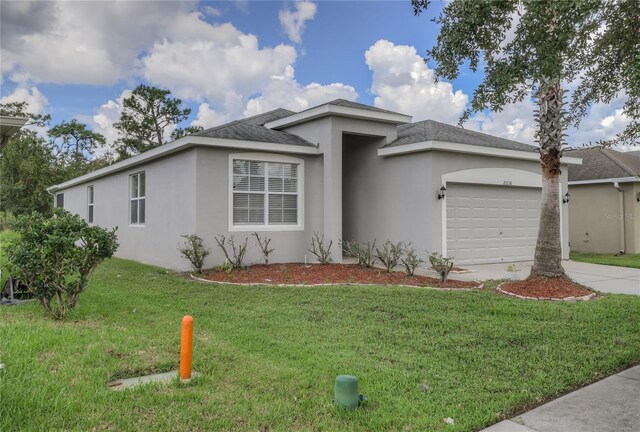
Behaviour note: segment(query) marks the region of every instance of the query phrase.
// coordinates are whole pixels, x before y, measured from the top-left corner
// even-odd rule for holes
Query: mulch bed
[[[383,269],[362,267],[356,264],[331,264],[323,265],[315,264],[306,266],[298,263],[289,263],[285,264],[253,265],[241,270],[235,270],[229,273],[223,270],[214,270],[206,273],[205,278],[210,281],[246,284],[281,285],[307,285],[342,284],[399,285],[426,286],[440,288],[478,288],[480,284],[476,282],[449,280],[443,284],[437,279],[420,275],[408,276],[404,273],[395,271],[388,273]]]
[[[567,299],[578,300],[585,300],[596,295],[594,292],[588,288],[575,282],[566,276],[554,278],[548,278],[540,276],[529,276],[527,279],[519,281],[510,281],[502,284],[497,288],[504,293],[514,295],[523,298],[528,298],[550,300],[563,300]]]

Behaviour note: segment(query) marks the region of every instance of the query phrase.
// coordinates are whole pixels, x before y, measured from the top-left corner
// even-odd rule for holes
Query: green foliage
[[[322,265],[328,264],[332,262],[331,254],[332,240],[329,242],[328,246],[325,246],[324,235],[321,238],[318,233],[318,232],[314,232],[313,234],[310,252],[317,258],[318,262]]]
[[[57,319],[65,319],[78,302],[81,293],[86,289],[90,276],[98,265],[105,259],[111,258],[118,246],[115,229],[110,231],[96,226],[90,226],[82,218],[60,209],[55,209],[53,218],[36,213],[19,218],[15,228],[20,237],[8,243],[7,253],[10,258],[9,267],[11,274],[25,284],[40,302],[47,312]]]
[[[195,273],[200,274],[203,272],[204,260],[210,253],[210,249],[205,247],[203,239],[195,234],[183,235],[181,237],[185,238],[185,243],[178,249],[182,256],[189,260]]]
[[[582,1],[528,0],[453,0],[445,5],[441,14],[433,20],[442,27],[436,43],[427,54],[427,60],[436,60],[436,77],[455,80],[467,62],[473,71],[483,68],[484,78],[474,93],[470,109],[463,115],[462,122],[472,113],[488,109],[499,111],[507,104],[542,95],[551,87],[560,83],[577,86],[566,109],[567,117],[561,127],[565,129],[569,120],[577,127],[593,103],[607,103],[624,92],[628,96],[622,112],[632,120],[616,141],[626,144],[637,144],[640,136],[640,63],[639,59],[640,45],[637,30],[640,26],[640,11],[637,0],[586,0]],[[413,0],[414,11],[417,15],[429,7],[429,0]]]
[[[93,155],[96,150],[104,148],[106,144],[106,140],[104,136],[98,133],[92,131],[84,124],[74,119],[68,122],[64,121],[48,130],[48,134],[51,141],[51,148],[56,157],[59,168],[64,172],[63,176],[65,180],[77,177],[98,168],[107,165],[108,161],[93,158]]]
[[[405,271],[408,276],[413,276],[417,267],[425,261],[418,257],[417,252],[411,243],[406,243],[403,248],[403,253],[400,259],[401,262],[405,268]]]
[[[387,239],[383,244],[381,249],[375,247],[375,257],[383,264],[387,271],[387,272],[391,272],[399,262],[404,250],[404,243],[402,242],[394,243]]]
[[[376,259],[374,252],[376,241],[374,238],[373,242],[368,242],[370,241],[360,243],[356,241],[343,241],[341,244],[343,250],[346,255],[356,258],[359,264],[367,268],[371,268],[374,267]]]
[[[440,275],[441,282],[446,282],[448,277],[449,273],[454,266],[453,257],[445,257],[441,254],[437,252],[430,253],[426,252],[429,254],[428,257],[429,262],[434,270]]]
[[[13,213],[6,211],[0,211],[0,232],[11,230],[15,224],[17,220],[15,215]]]
[[[118,147],[117,151],[121,159],[141,153],[164,144],[166,129],[178,124],[187,118],[192,111],[188,108],[182,108],[182,100],[170,97],[171,91],[140,84],[133,91],[130,97],[124,99],[122,113],[119,121],[113,125],[119,131]],[[188,128],[177,132],[177,134],[190,133],[194,130]]]
[[[248,238],[245,238],[243,243],[236,244],[233,234],[228,239],[224,235],[214,236],[216,242],[223,252],[228,263],[231,263],[233,269],[241,269],[245,267],[243,261],[247,250]]]
[[[191,135],[200,132],[205,129],[201,126],[187,126],[189,127],[181,128],[176,128],[171,134],[171,140],[176,140],[184,136]]]

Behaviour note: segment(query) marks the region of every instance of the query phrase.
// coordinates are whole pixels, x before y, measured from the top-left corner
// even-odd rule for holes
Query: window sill
[[[300,225],[233,225],[229,227],[229,232],[270,232],[285,232],[304,231],[304,227]]]
[[[131,228],[143,228],[146,226],[143,224],[129,224],[128,227]]]

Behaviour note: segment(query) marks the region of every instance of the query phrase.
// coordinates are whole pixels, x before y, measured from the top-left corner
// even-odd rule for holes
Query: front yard
[[[572,388],[591,382],[640,361],[640,296],[609,295],[597,300],[577,303],[525,301],[509,298],[490,289],[471,291],[438,291],[422,288],[376,287],[246,287],[197,283],[156,268],[114,258],[101,266],[68,323],[46,319],[38,304],[0,308],[0,372],[0,430],[386,430],[473,431]],[[175,369],[178,361],[180,321],[184,314],[195,316],[194,369],[203,374],[187,386],[144,387],[131,392],[112,392],[105,387],[108,380]],[[357,375],[369,404],[354,412],[341,412],[332,407],[334,376],[344,373]],[[454,418],[455,427],[443,422],[446,417]]]
[[[570,252],[570,259],[574,261],[596,264],[618,266],[636,268],[640,268],[640,254],[626,254],[618,256],[612,254],[590,253]]]

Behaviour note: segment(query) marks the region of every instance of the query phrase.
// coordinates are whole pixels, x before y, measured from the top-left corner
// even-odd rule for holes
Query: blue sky
[[[194,111],[186,124],[198,124],[207,127],[279,107],[299,110],[339,97],[350,99],[413,115],[415,121],[429,118],[455,124],[482,76],[466,70],[455,83],[433,83],[433,64],[423,65],[421,58],[434,43],[440,29],[429,20],[443,5],[435,0],[429,14],[416,17],[409,1],[322,1],[130,2],[50,2],[42,3],[2,1],[1,32],[2,101],[27,100],[35,111],[52,113],[53,123],[78,117],[112,141],[117,137],[111,124],[117,120],[122,99],[140,82],[169,89]],[[533,142],[532,101],[524,101],[497,113],[479,113],[465,127],[526,142]],[[621,98],[606,106],[595,106],[580,131],[570,131],[569,141],[575,143],[611,137],[627,123],[619,108],[625,100]]]

